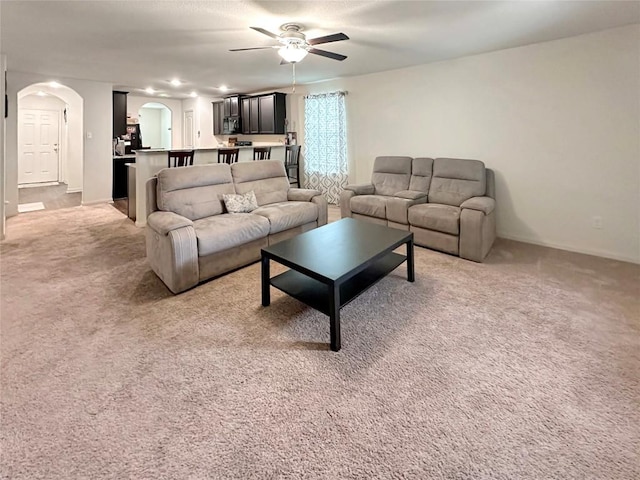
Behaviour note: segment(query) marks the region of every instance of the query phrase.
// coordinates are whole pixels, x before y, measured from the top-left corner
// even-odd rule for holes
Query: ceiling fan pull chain
[[[295,68],[295,62],[293,63],[292,64],[293,78],[292,93],[295,93],[296,85]]]

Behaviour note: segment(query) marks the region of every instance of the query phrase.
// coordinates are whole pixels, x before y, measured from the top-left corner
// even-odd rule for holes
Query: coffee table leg
[[[340,320],[340,298],[339,285],[334,284],[329,286],[330,292],[329,291],[330,331],[330,347],[332,351],[339,351],[341,347]]]
[[[262,297],[262,305],[266,307],[270,305],[270,260],[266,255],[262,254],[261,261],[261,275]]]
[[[409,282],[415,282],[414,256],[414,245],[413,238],[407,242],[407,278]]]

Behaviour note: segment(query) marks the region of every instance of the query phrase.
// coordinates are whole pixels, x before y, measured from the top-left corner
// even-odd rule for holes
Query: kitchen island
[[[149,149],[147,150],[136,150],[135,155],[136,168],[130,171],[129,181],[133,180],[131,173],[135,171],[135,189],[128,189],[135,192],[136,198],[130,200],[135,206],[135,225],[142,227],[146,225],[146,182],[164,168],[168,168],[168,149]],[[194,148],[194,165],[218,163],[218,149],[239,148],[238,162],[253,161],[253,147],[271,147],[271,159],[284,161],[285,153],[285,146],[281,143],[256,143],[250,146],[203,148]],[[172,149],[172,151],[189,151],[193,149]]]

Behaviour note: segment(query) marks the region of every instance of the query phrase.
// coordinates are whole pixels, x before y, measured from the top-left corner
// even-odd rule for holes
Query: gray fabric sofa
[[[232,164],[215,164],[163,169],[147,182],[147,212],[146,245],[147,258],[153,270],[174,294],[184,291],[203,281],[257,261],[262,248],[327,223],[327,201],[318,190],[291,188],[282,161],[265,160],[257,162],[243,162]],[[222,198],[223,194],[243,194],[254,190],[259,207],[250,213],[227,213]]]
[[[494,178],[493,171],[486,168],[483,162],[476,160],[445,158],[416,158],[396,156],[387,156],[375,158],[371,184],[347,185],[340,198],[341,216],[361,219],[404,230],[414,232],[414,242],[418,245],[456,255],[481,263],[489,251],[496,237]]]

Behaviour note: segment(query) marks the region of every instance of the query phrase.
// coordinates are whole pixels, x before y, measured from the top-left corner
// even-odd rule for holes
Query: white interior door
[[[184,130],[183,128],[184,136],[184,148],[194,148],[194,124],[193,113],[192,109],[184,112]]]
[[[59,167],[58,153],[59,149],[59,120],[58,111],[26,109],[19,109],[18,137],[19,151],[19,161],[18,184],[49,182],[58,181]]]

